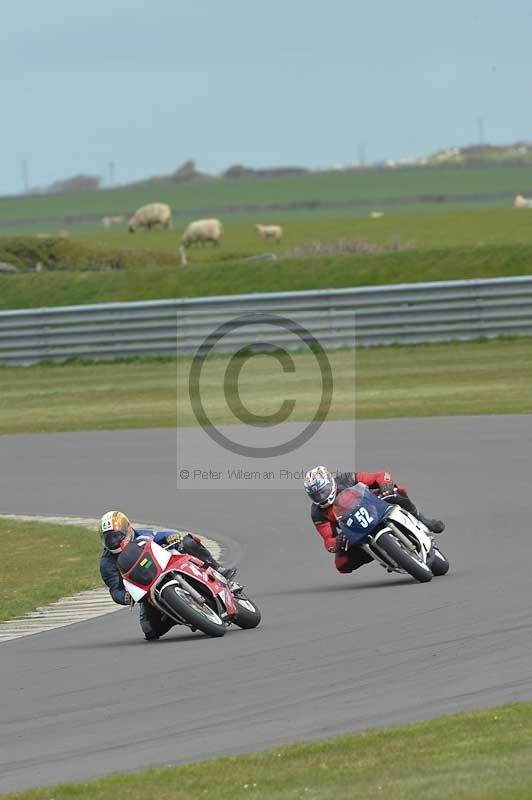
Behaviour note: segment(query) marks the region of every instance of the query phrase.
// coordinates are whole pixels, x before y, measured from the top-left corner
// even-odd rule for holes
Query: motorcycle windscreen
[[[333,506],[333,511],[339,523],[342,532],[351,544],[361,544],[380,523],[390,510],[390,504],[373,494],[365,484],[359,483],[342,491],[337,497]]]

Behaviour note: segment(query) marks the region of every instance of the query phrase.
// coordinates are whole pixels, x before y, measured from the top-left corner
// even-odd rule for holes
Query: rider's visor
[[[103,541],[104,547],[112,553],[116,554],[121,552],[129,543],[131,540],[131,531],[130,529],[125,532],[121,531],[109,531],[103,535]]]
[[[334,484],[331,482],[326,482],[325,484],[319,487],[315,484],[305,484],[305,487],[309,496],[315,504],[319,504],[319,505],[330,502],[334,488]]]

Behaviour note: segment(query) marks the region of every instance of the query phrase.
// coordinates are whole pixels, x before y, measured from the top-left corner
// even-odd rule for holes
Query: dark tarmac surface
[[[532,420],[530,416],[480,417],[358,422],[356,456],[345,451],[347,423],[329,423],[305,456],[305,467],[321,462],[339,468],[389,469],[408,489],[425,514],[445,517],[448,530],[438,541],[451,562],[451,573],[422,586],[373,564],[350,576],[338,576],[310,522],[308,501],[299,482],[286,483],[283,489],[250,481],[245,491],[176,491],[175,435],[168,430],[2,437],[2,511],[97,516],[111,508],[121,508],[134,519],[152,519],[205,533],[224,544],[226,560],[237,560],[240,576],[263,611],[263,623],[254,631],[229,630],[224,639],[212,639],[177,628],[158,643],[143,642],[135,609],[0,645],[0,791],[15,790],[227,754],[259,750],[282,743],[425,719],[443,714],[532,699],[532,664],[530,476],[532,472]],[[204,446],[197,430],[188,434]]]

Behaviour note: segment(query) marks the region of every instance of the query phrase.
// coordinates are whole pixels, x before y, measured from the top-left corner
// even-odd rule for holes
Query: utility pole
[[[21,165],[24,195],[29,193],[29,187],[28,166],[26,160],[22,160]]]
[[[110,187],[113,187],[114,185],[115,165],[114,161],[109,161],[108,165],[109,179],[109,183]]]
[[[366,144],[365,142],[361,142],[358,146],[358,160],[359,166],[363,167],[365,166],[366,158]]]
[[[478,133],[478,141],[480,145],[484,145],[484,120],[482,116],[477,117]]]

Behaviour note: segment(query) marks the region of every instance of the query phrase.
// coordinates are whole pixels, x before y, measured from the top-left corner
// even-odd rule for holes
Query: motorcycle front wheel
[[[249,629],[257,627],[261,619],[261,613],[257,606],[245,595],[242,592],[233,597],[237,610],[237,615],[233,617],[232,621],[238,626],[243,629]]]
[[[428,563],[434,576],[441,576],[446,574],[450,567],[449,562],[437,546],[433,545],[428,559]]]
[[[209,605],[206,600],[202,605],[184,589],[177,585],[172,584],[162,589],[161,598],[178,618],[185,620],[190,626],[201,631],[211,637],[220,637],[225,634],[227,626],[219,616]]]
[[[376,545],[386,553],[397,566],[404,570],[419,582],[428,582],[433,578],[433,573],[429,567],[420,560],[416,558],[400,544],[400,543],[390,532],[384,532],[380,536]]]

